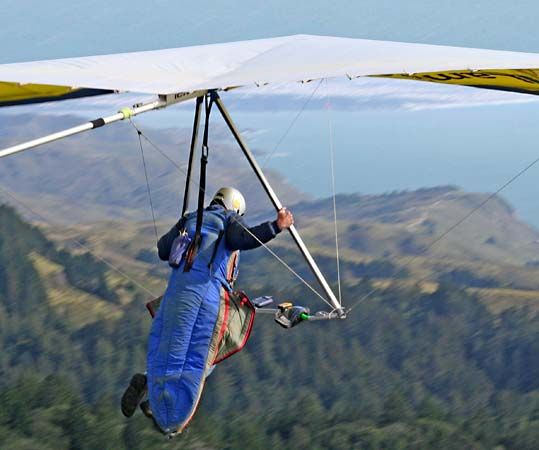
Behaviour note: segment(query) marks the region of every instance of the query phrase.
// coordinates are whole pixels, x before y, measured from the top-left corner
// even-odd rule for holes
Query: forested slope
[[[209,379],[200,410],[187,434],[167,444],[140,413],[128,421],[121,416],[117,402],[132,372],[144,369],[145,339],[150,320],[143,306],[145,295],[126,285],[121,296],[111,289],[109,269],[89,255],[58,251],[39,230],[22,222],[12,210],[3,206],[0,210],[1,235],[0,240],[0,369],[0,447],[16,449],[149,449],[153,448],[230,449],[326,449],[483,448],[534,449],[539,439],[539,323],[530,309],[508,309],[497,316],[459,287],[445,283],[433,294],[423,293],[417,288],[393,287],[361,302],[346,321],[303,324],[291,330],[280,329],[267,317],[258,317],[252,339],[245,351],[222,363]],[[50,282],[36,266],[45,259],[56,267],[57,283],[117,308],[121,315],[79,322],[50,297]],[[299,287],[281,292],[260,282],[256,293],[274,293],[276,297],[311,302],[311,293]],[[352,303],[371,289],[368,280],[356,285],[345,284],[342,296]],[[247,272],[243,283],[250,284]]]

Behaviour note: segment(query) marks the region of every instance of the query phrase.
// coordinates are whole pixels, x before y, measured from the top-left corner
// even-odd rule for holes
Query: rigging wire
[[[337,216],[336,195],[335,181],[334,162],[335,157],[333,133],[333,126],[331,112],[331,103],[329,93],[328,82],[326,77],[325,81],[326,93],[326,98],[327,102],[326,107],[328,122],[329,145],[331,176],[332,197],[333,207],[334,226],[335,238],[336,261],[337,273],[338,291],[339,303],[342,307],[341,277],[340,268],[339,246]]]
[[[283,260],[272,250],[265,244],[258,240],[246,226],[240,222],[238,222],[241,227],[258,241],[261,245],[264,248],[294,276],[333,309],[333,306],[306,280],[302,277]],[[149,144],[168,160],[181,172],[186,176],[186,171],[169,157],[152,141],[143,133],[135,122],[131,120],[132,125]],[[195,180],[191,179],[191,182],[199,189],[199,183]]]
[[[402,271],[420,256],[428,251],[489,202],[497,195],[529,170],[539,162],[539,157],[514,176],[492,194],[452,225],[425,248],[420,254],[413,257],[400,269]],[[152,296],[157,297],[151,291],[114,265],[95,253],[87,246],[75,238],[72,241],[122,276],[127,279]],[[334,308],[328,302],[277,255],[268,247],[263,243],[259,241],[262,246],[270,253],[319,297],[331,307]],[[47,219],[14,195],[5,189],[0,187],[0,191],[15,201],[44,222],[53,225],[51,221]],[[184,173],[186,172],[160,149],[132,123],[138,134],[141,147],[143,162],[144,158],[140,137],[144,137],[150,145],[178,169]],[[281,142],[288,133],[307,105],[322,82],[320,82],[311,95],[311,96],[277,145],[269,156],[266,158],[265,163],[269,160]],[[349,313],[362,302],[374,294],[379,288],[374,288],[346,310]],[[433,273],[420,279],[417,283],[419,284],[425,281],[434,274],[441,272],[435,270]],[[474,294],[481,298],[481,291],[487,291],[489,288],[483,288],[474,293]],[[146,170],[145,161],[144,165],[148,191],[149,185]],[[248,229],[244,227],[257,241],[258,239]],[[15,343],[7,348],[9,348],[20,344]],[[118,352],[114,350],[109,354],[115,354]],[[339,282],[339,301],[340,299],[340,284]],[[154,229],[155,227],[155,217],[154,219]],[[152,217],[153,215],[153,205],[152,208]]]
[[[72,238],[71,241],[94,256],[98,260],[105,264],[126,279],[130,281],[138,287],[143,290],[154,298],[158,296],[151,291],[119,268],[96,253],[86,245],[76,238]],[[0,192],[7,196],[26,209],[32,214],[51,226],[55,226],[53,223],[17,197],[15,195],[4,188],[0,187]]]
[[[495,192],[491,194],[470,211],[458,220],[417,254],[408,260],[395,275],[398,275],[408,268],[414,260],[423,255],[468,219],[519,178],[539,162],[539,157],[519,171],[513,176],[498,188]],[[347,310],[348,314],[358,305],[371,296],[381,288],[375,287],[362,297]],[[417,283],[421,283],[425,281],[433,275],[440,273],[443,269],[434,272],[420,279]]]
[[[398,273],[403,271],[414,261],[433,247],[493,199],[501,192],[523,175],[539,162],[539,158],[537,158],[522,169],[507,181],[494,192],[446,230],[429,244],[421,253],[412,257],[401,269]],[[116,266],[97,254],[90,248],[75,238],[70,240],[91,254],[106,265],[153,297],[157,295],[151,291]],[[244,229],[255,239],[287,269],[313,292],[332,308],[334,307],[306,281],[266,245],[256,238],[246,227],[241,224]],[[14,195],[14,194],[0,187],[0,191],[15,201],[44,222],[53,225],[51,221],[36,211]],[[142,145],[140,138],[144,137],[147,142],[157,151],[174,165],[179,170],[184,173],[186,172],[155,144],[131,121],[133,127],[137,130],[140,143]],[[381,289],[376,287],[363,296],[346,311],[349,313],[361,303]],[[438,270],[420,279],[417,283],[421,284],[433,275],[442,272]],[[488,290],[484,288],[474,293],[478,298],[482,297],[481,292]],[[147,174],[145,169],[145,174],[147,179]],[[197,184],[195,180],[191,182]],[[339,285],[339,295],[340,293],[340,283]]]
[[[137,134],[140,148],[145,177],[146,184],[152,216],[154,231],[156,238],[156,242],[159,238],[157,230],[154,210],[151,192],[147,169],[144,153],[141,137],[141,132],[137,129]]]
[[[291,267],[268,246],[259,239],[247,228],[240,222],[233,218],[236,222],[242,226],[253,238],[273,256],[288,270],[304,284],[308,288],[321,299],[329,306],[334,310],[334,306],[325,298],[318,292],[302,277]]]
[[[303,113],[310,102],[318,90],[322,83],[323,79],[320,79],[318,84],[315,87],[310,95],[304,103],[285,131],[281,136],[270,153],[265,158],[261,165],[262,168],[266,168],[267,164],[281,144],[285,139],[299,118]]]

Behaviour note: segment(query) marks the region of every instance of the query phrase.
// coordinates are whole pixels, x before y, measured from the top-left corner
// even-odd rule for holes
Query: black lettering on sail
[[[477,71],[475,72],[470,72],[470,75],[476,78],[495,79],[497,75],[493,74],[487,72]]]
[[[420,78],[427,80],[445,82],[443,81],[461,80],[469,78],[468,74],[456,73],[437,73],[439,74],[424,75]]]
[[[492,78],[501,77],[505,77],[510,78],[527,83],[534,84],[539,84],[539,79],[524,75],[516,73],[494,73],[482,72],[492,76]]]

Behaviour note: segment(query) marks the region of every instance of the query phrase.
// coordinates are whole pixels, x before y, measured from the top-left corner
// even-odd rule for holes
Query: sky
[[[451,1],[413,0],[398,2],[391,0],[338,0],[331,2],[324,0],[269,0],[261,2],[231,0],[165,1],[122,0],[110,1],[72,0],[68,2],[57,0],[1,0],[2,12],[0,31],[4,41],[0,62],[8,62],[172,47],[304,33],[488,48],[525,51],[539,51],[539,36],[536,32],[538,4],[531,0],[517,0],[510,2],[498,0]]]
[[[410,0],[404,3],[386,0],[322,1],[186,1],[70,1],[1,0],[0,37],[3,43],[0,63],[174,47],[303,33],[535,52],[539,52],[539,36],[536,32],[539,4],[531,1],[452,1]],[[406,82],[406,88],[386,82],[333,80],[318,92],[306,113],[299,118],[270,163],[300,187],[318,196],[329,195],[327,161],[320,157],[310,171],[318,183],[304,178],[306,161],[315,149],[318,155],[327,152],[329,126],[333,125],[338,191],[372,193],[434,185],[457,184],[468,190],[493,191],[539,154],[533,118],[539,115],[539,103],[529,96]],[[270,152],[280,140],[313,88],[284,85],[269,88],[265,91],[237,93],[228,97],[240,127],[259,130],[252,145]],[[536,169],[503,192],[523,218],[539,226],[539,209],[535,205],[536,188],[533,179],[539,174]],[[85,116],[113,112],[119,99],[68,103],[54,106],[45,105],[32,110],[41,114],[76,113]],[[171,125],[186,115],[184,109],[178,108],[159,116],[151,115],[141,121],[149,126]],[[2,116],[27,110],[11,108],[0,112],[0,125]],[[328,116],[326,96],[332,100],[333,113]],[[289,96],[286,101],[275,101],[280,95]]]

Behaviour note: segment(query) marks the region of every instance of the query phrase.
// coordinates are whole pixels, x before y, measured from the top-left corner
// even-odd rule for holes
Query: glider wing
[[[225,90],[231,88],[281,82],[305,82],[321,78],[377,76],[456,84],[485,88],[537,94],[539,90],[539,54],[394,42],[306,35],[295,35],[283,37],[140,52],[7,64],[0,65],[0,105],[15,104],[14,97],[20,97],[21,101],[39,101],[76,96],[123,91],[164,95],[216,89]]]

